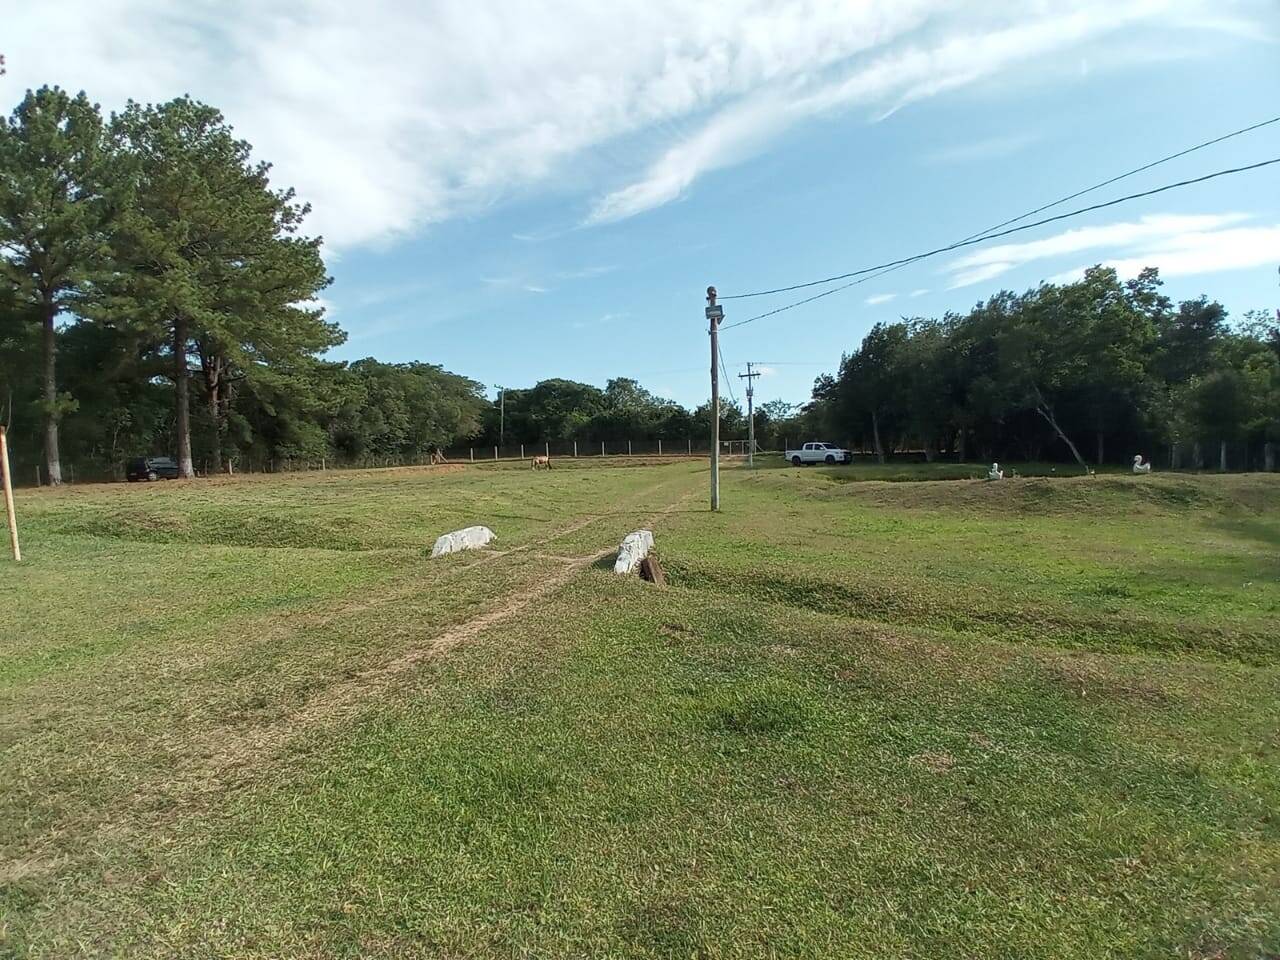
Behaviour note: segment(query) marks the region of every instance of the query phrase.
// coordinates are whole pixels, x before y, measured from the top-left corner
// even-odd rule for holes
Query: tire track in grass
[[[491,551],[478,555],[481,559],[456,567],[457,575],[510,555],[525,553],[560,565],[535,584],[522,583],[493,600],[489,608],[466,620],[449,625],[392,658],[320,688],[299,707],[266,724],[249,727],[228,722],[180,744],[176,765],[159,777],[151,778],[77,819],[59,821],[43,833],[29,838],[18,855],[34,874],[71,870],[102,841],[173,832],[184,816],[208,805],[212,797],[251,780],[262,765],[271,762],[303,735],[330,728],[352,718],[385,695],[390,694],[420,665],[518,616],[557,591],[616,549],[615,543],[578,557],[545,557],[530,543],[503,552]],[[424,584],[419,580],[381,598],[325,616],[318,624],[290,623],[290,632],[334,624],[376,604],[406,598],[441,581]],[[543,542],[570,535],[614,514],[589,514],[541,538]],[[647,526],[677,510],[698,491],[691,487],[645,520]],[[673,484],[690,485],[694,478],[688,475],[665,480],[638,493],[635,499],[644,499]],[[76,836],[76,855],[58,847],[70,836]]]
[[[225,770],[236,766],[248,759],[278,752],[302,729],[331,725],[358,713],[373,697],[394,687],[398,679],[422,663],[477,637],[492,627],[514,618],[557,591],[593,565],[616,550],[616,545],[609,545],[583,557],[544,557],[559,563],[560,567],[534,584],[502,597],[495,606],[467,620],[448,627],[422,645],[411,648],[396,658],[365,670],[353,677],[331,686],[279,723],[259,730],[258,735],[237,743],[224,742],[224,748],[214,755],[215,762]],[[648,527],[677,510],[698,492],[690,489],[659,510],[643,523]],[[527,545],[507,552],[504,556],[532,547]],[[589,524],[584,522],[571,527],[581,529]],[[559,536],[575,531],[565,527]]]

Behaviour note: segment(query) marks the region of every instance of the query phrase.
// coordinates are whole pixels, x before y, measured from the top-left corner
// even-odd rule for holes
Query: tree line
[[[37,450],[46,481],[61,483],[64,462],[84,477],[112,477],[132,455],[175,454],[183,475],[283,462],[412,460],[449,446],[628,440],[707,444],[712,430],[709,403],[690,410],[621,377],[601,387],[558,378],[487,399],[481,383],[429,363],[337,362],[324,357],[346,334],[326,317],[317,297],[329,283],[320,238],[305,234],[306,205],[270,182],[270,165],[257,160],[216,109],[184,96],[159,105],[133,103],[106,117],[86,96],[48,87],[30,92],[0,127],[0,421],[8,425],[19,465],[32,468]],[[1270,314],[1252,312],[1233,325],[1221,305],[1203,298],[1174,305],[1162,292],[1156,270],[1122,283],[1113,271],[1095,267],[1078,282],[996,294],[967,313],[876,325],[833,374],[819,377],[803,409],[776,400],[755,409],[757,440],[763,449],[822,438],[874,450],[881,459],[910,450],[931,457],[1118,461],[1165,445],[1188,466],[1225,460],[1228,443],[1271,470],[1280,433],[1280,332]],[[722,402],[722,437],[744,438],[748,429],[741,405]]]
[[[1042,285],[1020,294],[1003,290],[965,313],[876,324],[855,351],[843,357],[837,373],[818,378],[805,415],[813,432],[826,432],[874,450],[881,462],[895,451],[921,451],[926,458],[1068,459],[1080,464],[1129,461],[1134,453],[1168,452],[1170,466],[1227,468],[1229,447],[1239,467],[1273,470],[1280,433],[1280,326],[1270,312],[1250,311],[1233,325],[1222,305],[1204,297],[1175,304],[1163,294],[1157,269],[1145,269],[1137,278],[1122,282],[1112,268],[1094,267],[1079,282]]]

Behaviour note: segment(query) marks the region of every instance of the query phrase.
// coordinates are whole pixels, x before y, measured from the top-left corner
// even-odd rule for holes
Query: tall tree
[[[59,391],[57,374],[58,318],[64,311],[75,311],[87,298],[106,263],[108,229],[119,197],[113,197],[110,153],[105,142],[100,111],[83,93],[73,96],[56,87],[45,87],[28,93],[9,119],[0,121],[0,267],[0,279],[15,288],[19,299],[31,305],[41,329],[41,382],[46,477],[52,485],[62,483],[59,421],[76,404],[70,394]]]
[[[137,173],[137,201],[123,218],[117,248],[127,271],[115,305],[152,330],[158,346],[169,355],[175,391],[175,430],[180,474],[193,476],[190,382],[193,357],[199,360],[213,434],[210,451],[215,470],[221,465],[232,383],[263,369],[273,359],[284,361],[340,343],[342,334],[306,304],[327,284],[318,241],[295,235],[309,208],[295,202],[293,192],[271,189],[268,164],[252,162],[250,144],[236,138],[218,110],[185,97],[154,107],[132,103],[112,121],[112,134]]]

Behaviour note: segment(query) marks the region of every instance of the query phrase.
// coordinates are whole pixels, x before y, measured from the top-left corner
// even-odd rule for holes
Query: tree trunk
[[[1203,453],[1201,444],[1199,440],[1193,442],[1192,455],[1192,466],[1195,470],[1199,470],[1203,468]]]
[[[1276,468],[1276,453],[1275,444],[1268,440],[1264,445],[1264,469],[1268,472],[1273,472]]]
[[[179,316],[174,319],[174,374],[176,401],[176,419],[178,472],[180,477],[189,478],[194,477],[191,449],[189,392],[189,373],[187,353],[188,342],[186,317]]]
[[[59,426],[58,397],[56,375],[56,361],[57,347],[55,322],[57,307],[51,298],[46,298],[44,304],[43,331],[43,397],[45,404],[45,456],[47,477],[50,485],[60,485],[62,481],[59,444]]]
[[[876,412],[872,410],[873,433],[874,443],[878,461],[881,465],[885,463],[885,456],[878,425],[878,417]]]
[[[1221,472],[1226,472],[1228,468],[1227,457],[1227,442],[1224,440],[1220,440],[1220,463],[1219,468]]]
[[[958,459],[960,463],[966,462],[966,431],[962,428],[958,433],[957,442]]]
[[[1038,397],[1039,401],[1036,405],[1036,410],[1046,421],[1060,438],[1066,443],[1077,462],[1086,473],[1090,471],[1086,463],[1075,445],[1060,427],[1046,403],[1045,404],[1042,397]]]
[[[212,352],[201,349],[201,367],[206,389],[207,404],[213,429],[212,447],[210,465],[212,474],[217,475],[223,473],[223,459],[222,448],[224,420],[223,415],[224,400],[223,395],[223,363],[221,358]]]
[[[1177,443],[1170,443],[1170,470],[1176,470],[1179,466],[1179,447]]]

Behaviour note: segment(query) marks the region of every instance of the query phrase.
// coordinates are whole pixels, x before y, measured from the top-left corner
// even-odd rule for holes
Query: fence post
[[[521,460],[525,459],[525,452],[524,445],[523,442],[520,446],[520,458]]]
[[[36,482],[36,486],[38,487],[42,486],[41,473],[41,469],[38,463],[35,467]]]
[[[15,562],[20,562],[21,558],[10,474],[10,470],[6,435],[7,429],[5,425],[0,425],[0,477],[2,483],[12,555]]]
[[[495,445],[494,450],[494,457],[495,463],[498,459],[498,455],[499,451],[498,446]]]
[[[471,462],[474,462],[474,447],[469,448],[469,458]]]
[[[657,442],[658,444],[658,455],[661,456],[662,454],[662,441],[660,437]]]
[[[577,459],[578,453],[578,445],[576,439],[573,443],[573,457]]]
[[[549,461],[549,442],[544,442],[544,452]]]
[[[632,441],[628,439],[628,456],[632,456]]]
[[[605,456],[605,443],[603,440],[601,443],[601,457]]]
[[[687,438],[688,454],[690,456],[692,455],[691,442],[691,438]]]

